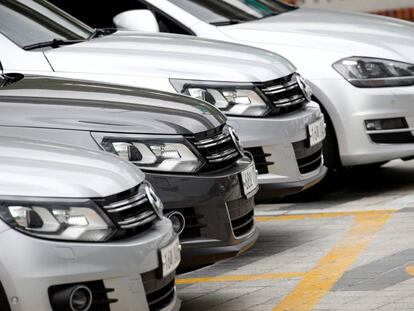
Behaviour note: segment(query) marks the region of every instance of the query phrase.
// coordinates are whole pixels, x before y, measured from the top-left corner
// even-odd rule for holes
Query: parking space
[[[394,162],[379,171],[351,171],[341,176],[341,182],[335,185],[334,190],[317,200],[300,203],[284,202],[259,206],[255,215],[262,234],[258,242],[247,254],[195,272],[180,276],[178,283],[179,294],[183,302],[183,310],[218,310],[222,311],[245,310],[253,311],[274,310],[403,310],[414,309],[414,237],[414,193],[414,162]]]

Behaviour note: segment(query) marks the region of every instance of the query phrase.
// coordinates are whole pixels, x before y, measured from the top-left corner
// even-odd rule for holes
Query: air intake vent
[[[159,311],[165,309],[172,304],[176,295],[175,280],[175,274],[172,274],[162,279],[158,279],[156,271],[152,271],[142,275],[142,278],[150,311]]]

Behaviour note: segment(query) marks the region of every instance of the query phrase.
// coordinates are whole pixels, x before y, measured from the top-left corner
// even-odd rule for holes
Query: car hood
[[[223,114],[211,105],[187,96],[143,89],[83,81],[46,77],[27,76],[21,80],[0,89],[0,126],[7,126],[51,128],[107,132],[174,135],[173,134],[189,135],[206,131],[220,126],[225,123],[226,119]]]
[[[144,174],[134,166],[122,160],[118,157],[107,153],[80,149],[62,145],[56,145],[44,142],[2,137],[0,141],[0,195],[5,196],[58,197],[63,198],[99,198],[113,195],[131,189],[144,180]]]
[[[61,72],[93,73],[100,74],[114,74],[160,78],[167,78],[235,82],[262,82],[279,78],[287,75],[295,71],[293,65],[284,58],[274,53],[245,46],[187,36],[164,34],[147,34],[132,32],[119,31],[111,35],[72,45],[50,50],[44,52],[54,71]]]
[[[229,26],[219,28],[231,37],[243,40],[241,33],[252,42],[274,43],[281,46],[285,45],[310,49],[318,49],[336,52],[344,56],[366,56],[388,58],[393,58],[399,60],[414,61],[414,24],[400,20],[368,14],[305,8],[300,8],[290,12],[256,21]]]

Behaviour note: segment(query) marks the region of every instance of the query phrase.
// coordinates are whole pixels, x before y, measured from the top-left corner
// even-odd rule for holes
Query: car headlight
[[[351,57],[349,58],[343,59],[333,65],[334,69],[344,77],[348,81],[355,86],[364,88],[389,87],[410,86],[414,85],[414,65],[412,64],[396,61],[365,57]]]
[[[0,198],[0,218],[13,228],[26,234],[42,238],[57,240],[65,240],[91,242],[102,242],[107,240],[115,233],[116,229],[114,225],[111,221],[100,209],[93,201],[86,199],[75,199],[25,198],[12,197],[8,198]]]
[[[261,92],[257,89],[255,85],[248,83],[242,84],[220,83],[214,82],[194,81],[178,80],[170,79],[171,83],[177,92],[205,101],[213,105],[227,115],[234,116],[240,116],[261,117],[265,116],[272,111],[273,108],[268,105],[265,99],[261,96]]]
[[[197,155],[198,154],[192,146],[181,136],[159,136],[161,135],[147,136],[121,134],[99,133],[91,133],[98,144],[106,151],[116,154],[123,159],[133,163],[144,170],[168,172],[190,173],[198,171],[204,165],[204,161],[200,159]]]

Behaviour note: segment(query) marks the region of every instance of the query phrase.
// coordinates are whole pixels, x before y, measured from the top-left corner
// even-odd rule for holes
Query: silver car
[[[284,58],[274,53],[249,47],[184,36],[161,34],[157,35],[109,30],[94,30],[42,0],[37,1],[3,0],[0,4],[0,46],[2,51],[1,60],[6,71],[39,74],[115,83],[181,93],[205,100],[214,104],[229,116],[229,123],[239,132],[242,143],[253,154],[259,174],[262,193],[267,192],[271,196],[300,191],[320,181],[325,173],[322,156],[322,142],[324,138],[324,121],[318,104],[311,101],[311,94],[303,79],[297,74],[294,66]],[[98,16],[99,0],[96,5],[82,7],[88,17]]]
[[[25,311],[94,311],[131,311],[178,310],[180,306],[175,290],[175,271],[180,259],[179,244],[170,221],[162,217],[162,203],[158,200],[151,187],[144,179],[144,174],[130,164],[109,154],[31,140],[14,139],[2,137],[0,143],[0,310]],[[140,204],[134,204],[131,213],[142,213],[145,209],[147,223],[152,225],[141,232],[123,230],[120,213],[114,213],[115,209],[125,206],[137,197],[141,198]]]

